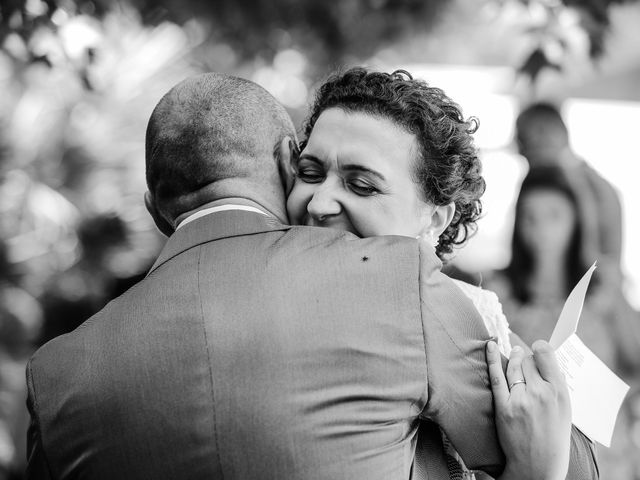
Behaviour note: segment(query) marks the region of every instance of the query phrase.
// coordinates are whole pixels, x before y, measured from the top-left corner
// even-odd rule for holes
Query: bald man
[[[146,204],[160,230],[170,239],[146,278],[70,334],[51,341],[33,356],[27,370],[31,424],[29,432],[29,478],[146,479],[404,479],[411,476],[418,423],[431,420],[443,428],[468,466],[499,475],[506,465],[496,435],[485,350],[488,333],[470,301],[441,273],[438,258],[414,239],[397,237],[362,239],[338,230],[287,226],[283,185],[291,181],[285,173],[294,151],[295,130],[285,110],[265,91],[250,81],[209,73],[181,82],[160,101],[149,121],[146,142],[147,184]],[[526,478],[524,464],[509,461],[502,479]],[[446,467],[428,478],[449,478]],[[432,465],[441,465],[443,458],[432,457]]]

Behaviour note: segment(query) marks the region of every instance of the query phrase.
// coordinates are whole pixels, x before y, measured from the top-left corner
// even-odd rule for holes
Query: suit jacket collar
[[[234,210],[232,211],[223,211],[210,214],[196,220],[175,231],[167,241],[158,258],[147,275],[172,258],[195,246],[220,239],[279,230],[287,230],[291,228],[275,219],[258,213]]]

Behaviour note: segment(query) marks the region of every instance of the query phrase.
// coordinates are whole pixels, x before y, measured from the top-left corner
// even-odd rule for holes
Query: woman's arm
[[[497,480],[530,480],[598,479],[598,473],[592,444],[576,430],[571,428],[571,407],[565,379],[559,368],[553,350],[547,342],[539,341],[533,344],[533,355],[527,355],[523,349],[515,347],[512,351],[505,376],[497,346],[491,341],[487,347],[487,356],[496,412],[496,425],[500,441],[507,458],[505,471]]]

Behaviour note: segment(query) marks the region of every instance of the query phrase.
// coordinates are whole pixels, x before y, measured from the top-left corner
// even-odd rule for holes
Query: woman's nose
[[[310,216],[316,220],[322,220],[327,217],[341,213],[342,207],[338,200],[335,182],[327,181],[320,185],[315,191],[307,206],[307,210]]]

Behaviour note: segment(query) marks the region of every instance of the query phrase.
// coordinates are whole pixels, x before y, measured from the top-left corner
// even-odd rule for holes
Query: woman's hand
[[[563,374],[560,370],[553,350],[547,342],[538,341],[533,344],[533,355],[527,355],[521,347],[515,346],[511,353],[505,378],[497,345],[490,341],[487,346],[487,357],[496,413],[496,424],[499,440],[507,458],[505,471],[498,479],[509,480],[513,479],[564,480],[568,472],[571,428],[571,409],[567,386]]]

